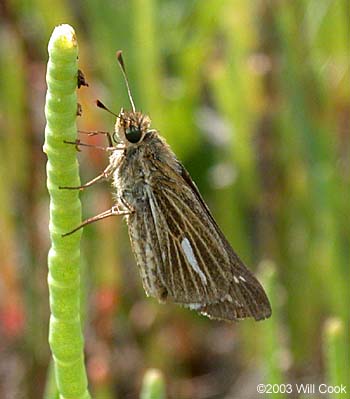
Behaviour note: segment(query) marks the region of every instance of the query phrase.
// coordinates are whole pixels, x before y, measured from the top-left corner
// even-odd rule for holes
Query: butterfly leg
[[[117,216],[128,215],[133,212],[129,210],[122,210],[116,205],[110,209],[99,214],[93,217],[87,219],[78,226],[69,232],[62,235],[62,237],[64,237],[70,235],[75,232],[87,225],[95,222],[112,216]]]
[[[111,133],[107,131],[87,131],[79,130],[78,132],[81,134],[85,134],[89,136],[103,135],[107,138],[109,147],[113,147],[113,142]]]
[[[129,210],[130,213],[133,213],[135,211],[134,207],[131,206],[122,196],[118,196],[117,198],[126,209]]]
[[[108,165],[104,171],[93,179],[84,184],[80,186],[69,187],[67,186],[59,186],[59,189],[80,190],[82,190],[93,185],[94,184],[100,181],[110,178],[114,170],[112,166],[110,165]]]
[[[70,144],[75,146],[77,151],[81,151],[79,147],[88,147],[96,149],[101,150],[108,152],[112,152],[117,149],[121,149],[117,147],[114,147],[113,145],[106,147],[96,145],[92,144],[88,144],[80,141],[80,139],[76,139],[75,141],[70,141],[64,140],[65,145],[66,144]]]

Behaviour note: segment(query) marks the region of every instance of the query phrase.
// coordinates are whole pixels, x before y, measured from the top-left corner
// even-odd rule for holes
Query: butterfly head
[[[145,135],[149,129],[151,121],[148,116],[141,113],[137,111],[124,111],[123,108],[120,112],[116,122],[115,130],[120,139],[124,142],[125,145],[130,145],[140,143],[144,139]]]

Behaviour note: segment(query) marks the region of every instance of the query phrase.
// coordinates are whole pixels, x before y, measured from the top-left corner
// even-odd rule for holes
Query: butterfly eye
[[[125,134],[126,137],[128,141],[132,143],[136,143],[140,140],[142,136],[142,132],[138,127],[132,126],[130,128],[126,129]]]

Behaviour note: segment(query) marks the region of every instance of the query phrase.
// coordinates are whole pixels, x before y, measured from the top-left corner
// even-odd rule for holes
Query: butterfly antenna
[[[127,89],[128,95],[132,108],[133,112],[137,112],[136,111],[130,88],[128,80],[124,63],[122,56],[122,52],[120,49],[116,54],[118,62],[120,66],[124,79]]]
[[[97,107],[98,107],[105,110],[116,117],[119,118],[119,115],[118,115],[112,111],[99,100],[96,100],[96,103]]]

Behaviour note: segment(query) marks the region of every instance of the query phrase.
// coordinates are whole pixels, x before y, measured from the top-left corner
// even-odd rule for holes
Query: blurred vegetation
[[[150,115],[153,127],[161,132],[190,172],[234,248],[263,281],[272,301],[273,317],[263,322],[244,321],[236,324],[217,323],[175,306],[163,306],[145,297],[130,248],[123,220],[107,220],[84,229],[83,240],[86,353],[90,387],[94,399],[139,398],[143,375],[148,368],[159,368],[165,377],[169,399],[255,398],[257,383],[344,383],[350,392],[349,372],[350,147],[349,6],[348,0],[145,0],[69,1],[5,0],[0,3],[0,198],[0,398],[41,398],[45,389],[49,364],[47,268],[48,236],[48,196],[45,185],[45,156],[42,152],[44,124],[45,74],[48,40],[55,25],[66,22],[74,26],[80,45],[80,65],[90,85],[77,93],[84,112],[78,123],[81,130],[113,130],[114,118],[93,106],[98,97],[117,113],[122,106],[128,108],[125,86],[115,60],[115,51],[122,48],[137,108]],[[110,207],[112,198],[108,184],[100,184],[81,195],[86,218]],[[104,168],[107,160],[103,152],[83,150],[80,155],[82,182],[92,178]],[[102,143],[103,139],[93,137],[91,143]],[[296,393],[279,397],[299,397]]]

